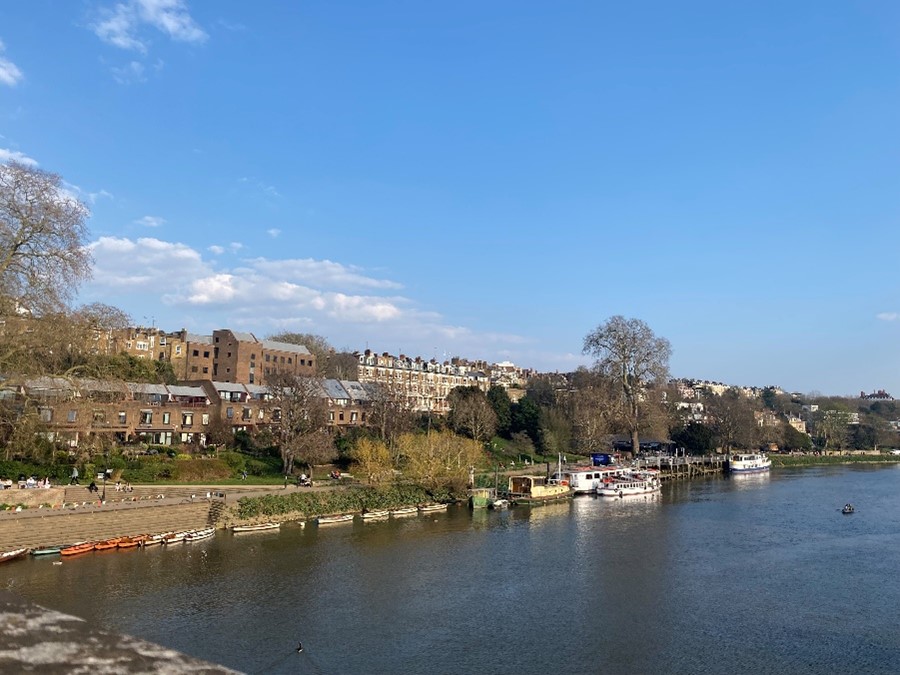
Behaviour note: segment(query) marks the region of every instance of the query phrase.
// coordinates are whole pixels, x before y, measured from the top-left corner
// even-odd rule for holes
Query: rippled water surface
[[[89,554],[54,565],[49,558],[14,562],[0,568],[0,585],[45,605],[250,673],[516,673],[900,673],[900,468],[836,468],[773,471],[771,475],[713,479],[665,486],[661,497],[606,501],[582,496],[569,503],[497,512],[464,509],[381,522],[300,527],[286,524],[280,532],[241,534],[219,533],[214,539],[176,547]],[[857,513],[842,516],[840,506],[853,501]]]

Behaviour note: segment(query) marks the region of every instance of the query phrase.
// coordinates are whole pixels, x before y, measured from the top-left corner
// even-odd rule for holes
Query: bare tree
[[[379,384],[368,388],[372,395],[367,418],[369,427],[375,431],[379,439],[386,444],[391,452],[392,456],[396,456],[397,448],[397,440],[399,436],[412,430],[414,426],[414,420],[405,396],[399,387],[394,387],[384,384]]]
[[[449,416],[449,423],[456,432],[464,434],[477,441],[487,441],[496,430],[497,418],[491,405],[486,396],[478,387],[471,386],[469,387],[457,387],[450,392],[449,397],[451,408]]]
[[[267,378],[267,388],[275,400],[275,424],[273,434],[280,450],[285,475],[292,473],[295,461],[310,465],[324,463],[333,459],[335,452],[333,440],[328,430],[328,411],[327,400],[319,380],[312,378],[306,378],[287,373],[278,373]]]
[[[750,399],[734,390],[729,390],[720,395],[711,395],[707,400],[707,410],[713,421],[713,427],[719,443],[727,453],[734,448],[749,448],[756,444],[759,434],[759,430],[754,417],[754,404]]]
[[[584,338],[583,352],[596,358],[596,367],[600,373],[616,379],[625,403],[622,410],[622,421],[631,436],[633,453],[637,453],[640,448],[639,434],[642,422],[641,413],[646,388],[655,383],[664,382],[668,379],[668,366],[672,348],[667,339],[656,336],[646,323],[637,319],[627,319],[618,315],[601,324]]]
[[[0,164],[0,292],[13,306],[13,310],[37,315],[62,309],[75,294],[81,282],[91,276],[91,257],[86,245],[88,208],[64,189],[60,176],[15,162]]]

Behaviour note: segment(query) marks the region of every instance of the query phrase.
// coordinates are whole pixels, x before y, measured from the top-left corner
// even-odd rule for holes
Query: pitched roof
[[[305,346],[288,343],[269,340],[263,340],[261,343],[265,349],[269,350],[290,352],[307,355],[312,354]]]

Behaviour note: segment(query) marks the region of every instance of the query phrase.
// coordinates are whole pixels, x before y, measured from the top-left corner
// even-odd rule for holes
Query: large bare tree
[[[664,338],[656,336],[646,323],[637,319],[629,319],[616,315],[599,325],[584,338],[583,352],[595,357],[595,366],[599,372],[616,380],[624,400],[622,423],[631,435],[632,451],[636,454],[640,448],[639,434],[642,422],[641,413],[646,389],[655,384],[665,382],[668,378],[668,366],[671,353],[670,343]]]
[[[60,311],[74,297],[81,282],[90,277],[92,260],[86,245],[88,208],[63,188],[60,176],[15,162],[0,164],[0,293],[15,311],[38,315],[50,311]]]
[[[279,412],[273,428],[273,434],[280,450],[285,475],[291,474],[296,461],[311,465],[324,463],[332,460],[335,454],[333,439],[328,429],[328,408],[326,396],[318,379],[301,377],[288,373],[278,373],[267,377],[267,387],[274,400],[273,406]]]
[[[464,434],[477,441],[486,441],[494,434],[497,424],[497,417],[485,393],[475,386],[453,388],[448,397],[451,408],[449,415],[449,422],[452,428],[458,433]]]

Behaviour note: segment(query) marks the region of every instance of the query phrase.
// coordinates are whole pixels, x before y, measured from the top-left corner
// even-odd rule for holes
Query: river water
[[[900,673],[900,468],[831,467],[772,471],[771,475],[726,477],[666,485],[659,496],[609,501],[583,495],[566,504],[472,512],[465,508],[389,521],[300,527],[286,524],[280,532],[244,534],[219,533],[214,539],[165,548],[89,554],[54,565],[49,558],[14,562],[0,568],[0,586],[44,605],[249,673],[401,674],[696,673]],[[850,500],[857,513],[843,516],[839,508]]]

